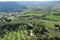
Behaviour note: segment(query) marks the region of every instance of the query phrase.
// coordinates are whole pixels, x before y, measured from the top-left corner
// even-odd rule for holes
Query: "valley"
[[[33,2],[24,1],[26,2],[21,1],[23,2],[0,2],[0,6],[1,4],[0,9],[0,40],[60,40],[60,1],[45,2],[38,2],[32,1]],[[8,5],[8,9],[7,7]]]

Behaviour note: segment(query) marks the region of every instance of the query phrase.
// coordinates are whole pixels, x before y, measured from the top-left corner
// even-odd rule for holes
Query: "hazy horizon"
[[[60,1],[58,0],[0,0],[0,2],[12,1]]]

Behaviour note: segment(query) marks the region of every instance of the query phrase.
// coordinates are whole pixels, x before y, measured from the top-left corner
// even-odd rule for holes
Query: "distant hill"
[[[23,5],[16,2],[0,2],[0,12],[19,12],[23,10],[24,9],[25,9],[27,8]]]
[[[60,11],[60,1],[56,1],[48,2],[42,2],[30,1],[32,2],[25,1],[21,1],[19,2],[0,2],[0,12],[20,12],[25,10],[36,9],[50,9],[55,10],[59,9]]]

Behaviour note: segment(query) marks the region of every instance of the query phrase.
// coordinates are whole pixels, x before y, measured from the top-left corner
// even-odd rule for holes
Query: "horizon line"
[[[49,1],[60,1],[58,0],[0,0],[0,2],[6,2],[13,1],[11,2],[15,1],[19,2],[20,1],[40,1],[38,2],[42,1],[40,2]]]
[[[21,2],[19,1],[0,1],[1,2]],[[49,1],[33,1],[36,2],[51,2]],[[24,1],[23,0],[23,2],[24,2]],[[28,2],[29,2],[29,1],[28,0]]]

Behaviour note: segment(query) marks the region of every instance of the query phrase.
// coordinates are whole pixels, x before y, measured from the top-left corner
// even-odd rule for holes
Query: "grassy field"
[[[45,17],[48,19],[60,21],[60,17],[58,17],[54,15],[49,15]]]

